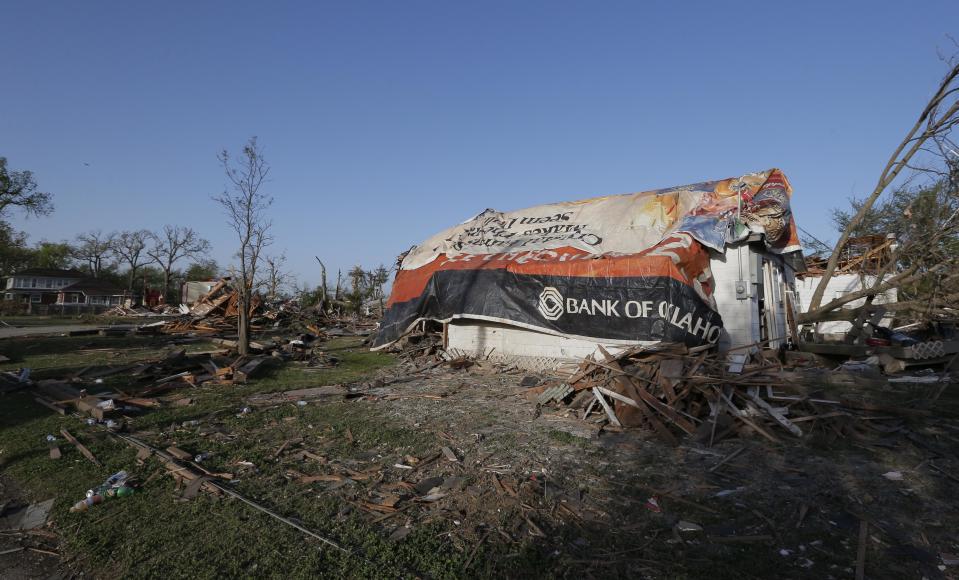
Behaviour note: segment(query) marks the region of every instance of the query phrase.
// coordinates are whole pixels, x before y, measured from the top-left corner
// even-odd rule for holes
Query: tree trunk
[[[164,287],[163,291],[164,303],[169,303],[170,293],[170,269],[166,268],[164,271]]]
[[[248,306],[249,302],[249,291],[244,283],[239,292],[238,309],[238,341],[237,348],[239,356],[246,356],[249,352],[249,310]]]
[[[319,302],[319,310],[321,313],[326,311],[326,304],[328,299],[327,290],[327,274],[325,264],[320,260],[318,256],[315,257],[321,268],[321,294]]]

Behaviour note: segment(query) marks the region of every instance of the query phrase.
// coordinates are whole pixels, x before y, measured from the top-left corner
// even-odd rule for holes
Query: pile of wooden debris
[[[47,379],[36,382],[33,391],[37,402],[64,415],[70,406],[98,421],[121,418],[128,411],[172,405],[189,404],[189,399],[180,395],[160,398],[156,396],[185,387],[193,387],[201,385],[229,385],[246,382],[248,378],[265,367],[268,361],[278,359],[267,355],[237,357],[228,347],[220,350],[188,353],[183,349],[172,350],[163,357],[152,361],[94,369],[89,367],[58,380]],[[125,387],[113,387],[113,392],[91,395],[86,392],[86,387],[102,383],[106,377],[123,376],[130,385]]]
[[[189,313],[175,320],[162,325],[163,332],[170,333],[181,333],[214,334],[236,328],[239,311],[239,292],[230,285],[229,279],[222,279],[213,286],[209,292],[199,298],[195,304],[189,309]],[[249,313],[251,322],[262,317],[263,304],[259,297],[254,295],[249,306]],[[261,330],[255,324],[251,324],[251,330]]]
[[[920,409],[890,408],[851,398],[827,396],[817,389],[825,385],[822,369],[786,369],[778,360],[764,357],[761,350],[751,355],[742,350],[719,354],[699,348],[688,349],[682,344],[666,344],[650,348],[635,347],[614,356],[601,347],[599,360],[585,359],[575,374],[562,383],[549,383],[527,390],[528,395],[542,405],[554,403],[571,408],[585,420],[618,428],[644,428],[654,431],[665,442],[676,445],[679,437],[685,434],[709,445],[726,437],[757,434],[772,442],[779,442],[782,435],[799,437],[815,432],[834,438],[850,434],[861,427],[861,414],[868,413],[901,416],[925,413]]]

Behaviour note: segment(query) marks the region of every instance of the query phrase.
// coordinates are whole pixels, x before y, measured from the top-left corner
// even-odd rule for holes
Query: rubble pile
[[[160,305],[152,309],[143,307],[130,307],[122,305],[117,305],[105,311],[100,316],[107,317],[121,317],[125,318],[140,317],[159,317],[182,314],[185,313],[179,308],[168,305]]]
[[[126,413],[172,404],[177,405],[183,404],[181,396],[161,398],[156,396],[181,388],[205,385],[228,385],[245,383],[250,377],[263,369],[269,361],[283,358],[261,354],[253,356],[237,356],[228,348],[218,350],[188,353],[183,349],[173,349],[161,358],[146,362],[95,369],[88,367],[61,379],[47,379],[35,382],[33,392],[37,402],[61,414],[65,414],[71,407],[99,422],[118,420]],[[88,394],[86,388],[102,384],[106,378],[124,376],[128,385],[113,388],[113,392]]]
[[[183,333],[214,334],[230,330],[236,328],[236,320],[239,314],[239,292],[234,288],[230,286],[228,279],[222,279],[206,294],[200,297],[194,305],[189,309],[189,313],[175,320],[165,323],[161,328],[163,332],[173,334]],[[262,328],[263,304],[258,296],[254,295],[249,306],[249,314],[251,322],[251,329],[257,330]]]
[[[709,445],[731,436],[758,435],[777,444],[782,436],[802,437],[812,432],[832,438],[853,434],[859,429],[875,427],[876,420],[860,421],[863,414],[882,413],[892,419],[924,413],[922,409],[887,408],[847,397],[835,398],[823,393],[820,387],[843,381],[844,373],[835,372],[826,377],[821,369],[786,369],[779,360],[767,358],[761,351],[751,354],[733,352],[721,354],[677,344],[665,344],[655,347],[634,347],[614,356],[600,346],[598,355],[581,363],[577,372],[562,382],[549,382],[527,390],[527,395],[541,405],[555,404],[573,409],[585,421],[605,424],[614,428],[643,428],[653,431],[665,442],[675,445],[684,434]],[[845,375],[848,383],[857,383],[856,378]]]

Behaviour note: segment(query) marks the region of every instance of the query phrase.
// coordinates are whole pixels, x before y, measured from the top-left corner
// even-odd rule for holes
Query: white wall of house
[[[480,359],[488,358],[493,361],[517,364],[525,368],[542,369],[555,368],[558,362],[580,360],[594,353],[598,343],[592,340],[559,336],[494,322],[464,319],[451,322],[448,328],[448,346],[453,354],[465,354]],[[616,353],[623,349],[624,345],[602,343],[612,353]]]
[[[828,281],[822,301],[822,305],[849,293],[864,289],[863,281],[868,288],[876,283],[876,276],[855,274],[839,274],[834,276]],[[799,306],[802,312],[808,311],[813,294],[821,279],[817,276],[808,276],[796,282]],[[852,323],[844,321],[817,322],[815,333],[824,335],[828,338],[837,338],[846,334],[852,327]],[[897,289],[891,289],[876,296],[873,304],[884,304],[896,302],[898,298]],[[856,308],[865,304],[865,297],[848,303],[844,308],[851,309]],[[888,328],[893,324],[894,316],[890,314],[882,318],[880,325]]]

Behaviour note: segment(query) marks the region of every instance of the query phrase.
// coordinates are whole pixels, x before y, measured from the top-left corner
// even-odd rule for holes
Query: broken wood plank
[[[34,400],[38,403],[56,412],[61,415],[65,415],[67,410],[63,407],[40,397],[34,397]]]
[[[642,386],[635,383],[632,376],[618,376],[613,378],[624,390],[631,395],[637,395],[646,403],[669,419],[681,429],[691,435],[695,434],[695,427],[671,408],[646,391]],[[598,348],[606,359],[606,364],[613,370],[625,374],[617,361],[600,345]]]
[[[193,455],[179,448],[174,446],[166,447],[166,452],[177,459],[181,460],[188,461],[192,460]]]
[[[777,444],[781,443],[781,441],[769,432],[764,429],[754,422],[749,419],[743,414],[739,413],[738,415],[734,413],[734,416],[771,442]]]
[[[245,383],[266,361],[270,360],[270,357],[260,356],[248,361],[238,368],[234,366],[234,381],[241,383]]]
[[[640,397],[655,410],[659,412],[688,434],[693,435],[696,430],[694,426],[681,416],[674,410],[651,394],[639,385],[636,385],[636,390]]]
[[[601,392],[597,388],[593,388],[592,391],[597,402],[601,405],[610,421],[614,426],[621,427],[622,425],[609,405],[604,398]]]
[[[720,467],[739,455],[745,450],[745,447],[740,447],[725,457],[719,462],[715,465],[708,469],[708,472],[714,472]]]
[[[296,482],[303,484],[310,484],[316,482],[339,482],[347,479],[344,476],[335,474],[319,474],[321,475],[305,476],[305,475],[297,478]]]
[[[103,466],[96,458],[93,453],[75,438],[66,428],[61,429],[61,434],[80,451],[81,454],[93,463],[99,467]]]
[[[448,461],[453,462],[458,462],[459,460],[455,453],[447,446],[442,446],[441,451]]]
[[[640,404],[630,398],[605,388],[600,386],[594,387],[604,394],[612,398],[622,402],[626,404],[636,408],[640,408]]]

